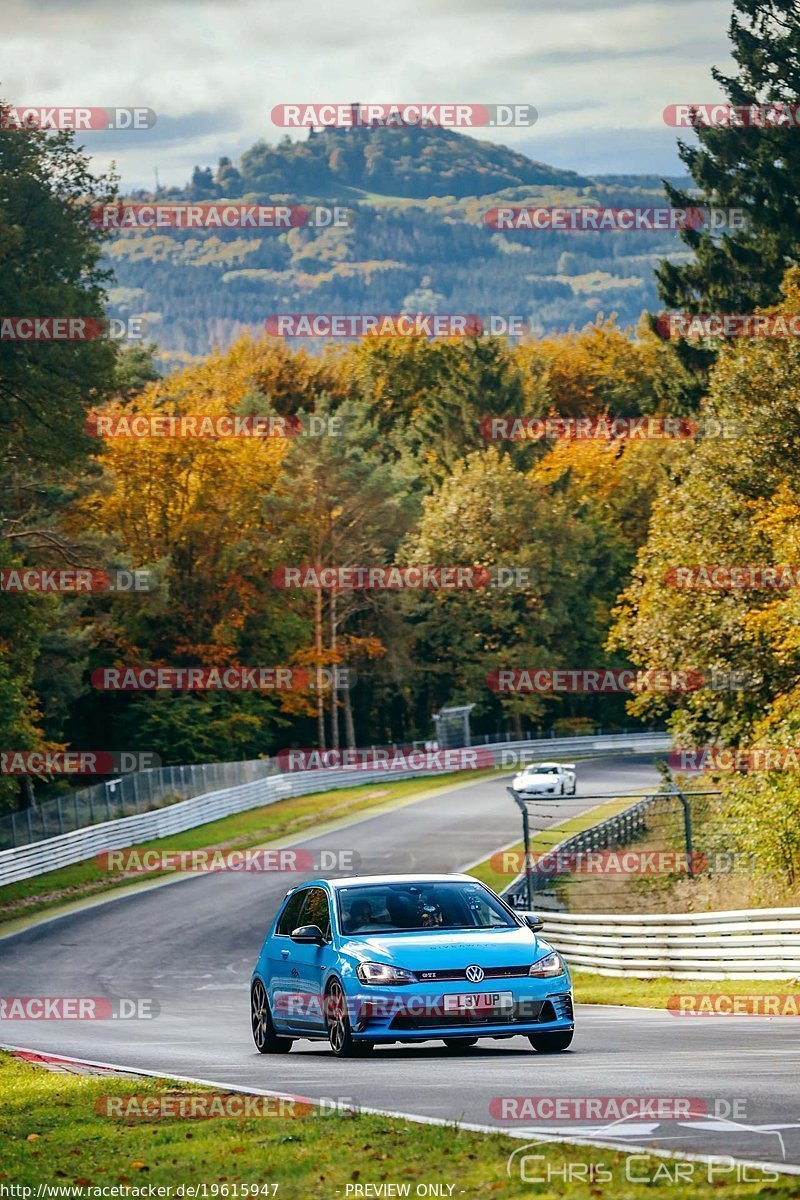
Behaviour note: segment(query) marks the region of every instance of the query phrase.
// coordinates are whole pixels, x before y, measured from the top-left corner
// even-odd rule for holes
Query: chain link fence
[[[28,845],[101,823],[166,807],[175,803],[280,774],[281,770],[274,759],[265,757],[256,760],[163,767],[128,774],[44,801],[22,810],[0,816],[0,851]],[[526,754],[547,750],[549,754],[565,751],[578,756],[592,756],[616,750],[623,752],[643,752],[667,749],[670,740],[662,732],[637,729],[633,731],[564,738],[536,737],[514,742],[509,735],[492,735],[498,740],[487,743],[488,734],[475,740],[474,753],[488,755],[488,765],[512,768]],[[324,786],[342,786],[335,781],[346,772],[334,770],[305,771],[310,780],[309,791]],[[397,751],[414,749],[396,744],[390,749]],[[399,777],[399,772],[391,771],[388,777]]]
[[[504,898],[516,908],[529,908],[529,888],[533,907],[547,911],[594,913],[660,910],[669,904],[671,894],[680,894],[679,883],[703,881],[718,887],[722,878],[727,882],[753,869],[752,856],[737,855],[707,824],[709,811],[723,800],[721,792],[684,790],[643,795],[624,809],[564,839],[558,825],[531,829],[536,849],[531,853],[530,870],[519,875],[504,892]],[[538,807],[533,819],[556,815]]]
[[[269,758],[254,760],[156,768],[125,775],[48,800],[24,810],[0,816],[0,850],[23,846],[99,823],[154,810],[207,793],[251,782],[276,774],[278,769]]]

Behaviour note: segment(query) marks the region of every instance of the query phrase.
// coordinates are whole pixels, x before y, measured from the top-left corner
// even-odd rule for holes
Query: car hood
[[[461,969],[475,963],[483,967],[530,965],[550,951],[551,946],[528,928],[517,927],[492,932],[464,930],[448,932],[418,932],[362,935],[348,939],[343,943],[347,951],[361,961],[375,961],[389,963],[411,970],[436,969]]]
[[[532,776],[518,776],[519,785],[530,789],[539,786],[550,786],[559,781],[560,776],[555,772],[547,774],[540,773]]]

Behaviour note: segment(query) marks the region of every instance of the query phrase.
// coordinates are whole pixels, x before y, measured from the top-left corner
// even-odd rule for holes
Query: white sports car
[[[523,798],[550,795],[576,795],[576,777],[575,764],[553,763],[535,763],[527,766],[515,776],[511,787]]]

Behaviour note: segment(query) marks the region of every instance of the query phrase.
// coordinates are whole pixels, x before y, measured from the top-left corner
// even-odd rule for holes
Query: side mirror
[[[526,913],[522,915],[524,921],[533,932],[538,932],[543,930],[543,922],[541,918],[538,914]]]
[[[290,936],[292,941],[302,944],[324,944],[324,939],[322,932],[318,926],[314,925],[304,925],[293,930]]]

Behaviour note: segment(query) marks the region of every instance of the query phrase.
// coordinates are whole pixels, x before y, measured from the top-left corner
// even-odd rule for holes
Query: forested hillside
[[[510,149],[444,129],[385,128],[313,131],[305,142],[257,143],[234,164],[224,156],[215,170],[198,167],[186,188],[165,190],[160,200],[339,203],[352,213],[351,227],[277,230],[133,230],[120,233],[107,250],[117,281],[109,296],[115,315],[146,314],[155,341],[168,356],[200,356],[212,345],[225,346],[245,331],[257,332],[268,315],[278,312],[448,312],[523,316],[533,330],[550,332],[578,328],[598,315],[616,313],[623,324],[636,324],[643,310],[657,306],[653,268],[664,255],[686,258],[673,232],[499,232],[485,223],[485,212],[500,204],[519,206],[586,205],[651,207],[666,204],[661,181],[649,175],[594,180],[533,161]]]

